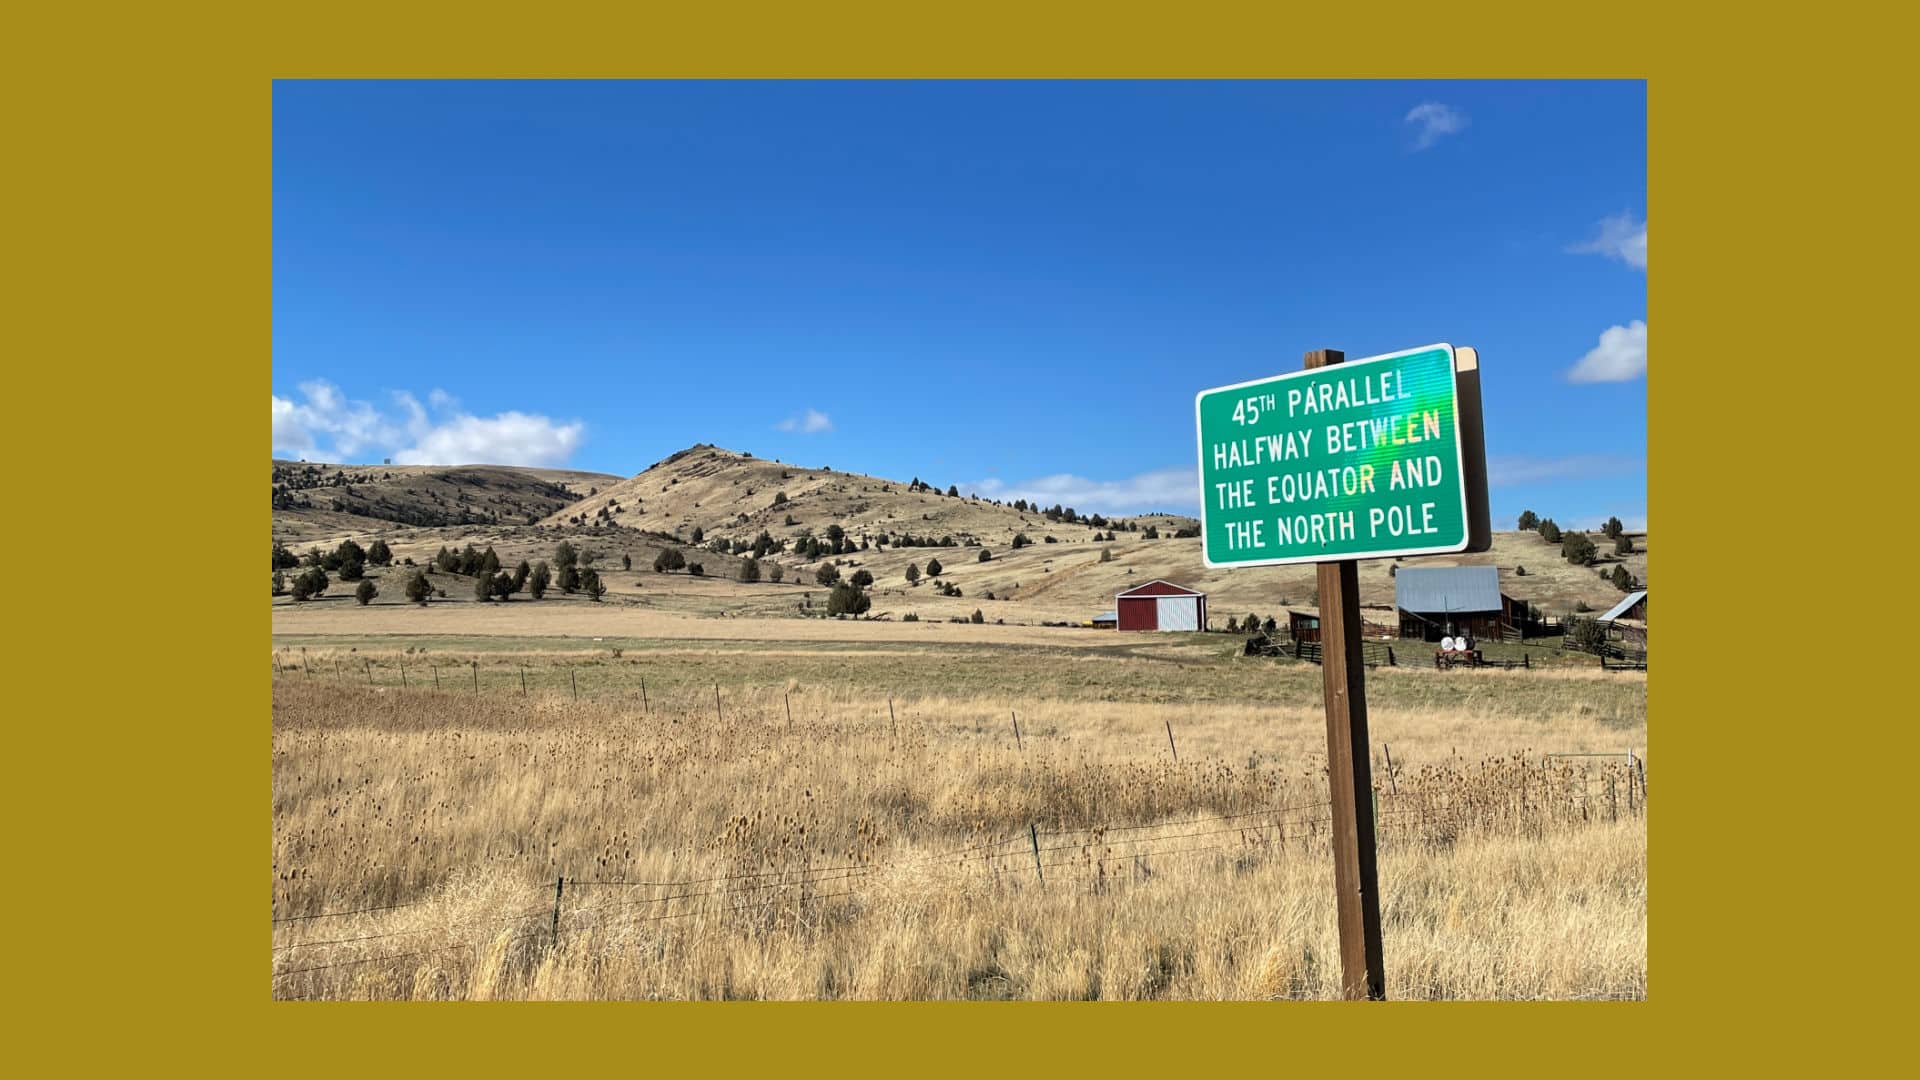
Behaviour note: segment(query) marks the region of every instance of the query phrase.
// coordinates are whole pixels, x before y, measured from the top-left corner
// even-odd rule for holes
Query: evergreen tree
[[[925,568],[925,572],[928,577],[937,577],[942,573],[944,568],[938,559],[934,558],[929,560]]]
[[[1521,531],[1533,531],[1537,529],[1540,523],[1538,515],[1529,508],[1520,514],[1517,523],[1517,528]]]
[[[513,575],[503,570],[495,573],[491,579],[491,593],[502,602],[507,602],[516,590]]]
[[[867,570],[863,568],[855,571],[850,580],[851,584],[858,588],[866,588],[874,584],[874,576]]]
[[[689,563],[686,568],[689,575],[696,577],[704,576],[704,566],[700,563]]]
[[[273,556],[273,569],[282,569],[293,568],[299,564],[299,558],[288,549],[280,541],[274,541],[272,550]]]
[[[1602,529],[1603,534],[1610,538],[1619,538],[1623,532],[1623,524],[1616,516],[1610,516]]]
[[[275,569],[273,573],[272,582],[272,596],[278,596],[283,595],[286,590],[285,579],[283,571],[279,569]]]
[[[837,566],[830,563],[823,563],[816,571],[815,575],[816,583],[822,586],[831,586],[840,580],[840,572]]]
[[[426,606],[433,593],[433,588],[424,571],[416,569],[409,574],[405,586],[405,593],[409,601]]]
[[[349,561],[343,561],[338,568],[339,575],[342,581],[360,581],[364,576],[364,564],[356,559]]]
[[[1620,532],[1615,539],[1614,550],[1617,555],[1626,555],[1634,553],[1636,549],[1631,537],[1624,532]]]
[[[607,590],[596,570],[587,567],[581,574],[580,586],[594,602],[599,602]]]
[[[568,563],[560,568],[557,582],[563,594],[572,594],[580,588],[581,582],[581,573],[576,563]]]
[[[1233,616],[1229,616],[1225,628],[1226,633],[1237,633],[1239,628],[1237,618]]]
[[[452,573],[457,572],[458,568],[457,558],[444,544],[435,557],[432,564],[435,571],[443,573]]]
[[[948,497],[958,497],[959,493],[957,489],[957,485],[951,485],[946,493]]]
[[[623,571],[631,571],[631,555],[623,552],[622,557],[622,565]]]
[[[976,608],[970,617],[970,622],[974,624],[981,624],[985,621],[982,611]]]
[[[757,583],[761,578],[761,569],[757,558],[749,557],[742,562],[738,574],[738,580],[744,583]]]
[[[375,539],[366,551],[366,561],[372,565],[382,567],[390,566],[392,559],[392,554],[389,547],[383,539]]]
[[[551,583],[551,572],[547,563],[544,561],[533,566],[527,581],[527,585],[530,595],[536,600],[542,599],[546,593]]]
[[[1633,576],[1627,570],[1623,564],[1615,564],[1610,575],[1610,580],[1614,586],[1624,593],[1633,591],[1637,584]]]
[[[861,590],[849,584],[841,583],[834,586],[829,596],[827,610],[829,615],[838,615],[842,614],[859,615],[870,609],[871,599]]]
[[[1591,565],[1595,560],[1597,552],[1592,540],[1584,533],[1572,532],[1565,535],[1562,547],[1562,554],[1567,561],[1576,565]]]
[[[476,574],[474,578],[473,589],[475,599],[480,602],[487,602],[491,600],[493,595],[492,579],[490,575]]]
[[[1026,534],[1019,533],[1014,536],[1011,543],[1011,547],[1016,550],[1030,545],[1032,542]]]
[[[553,565],[562,572],[577,565],[578,561],[578,554],[575,548],[567,541],[563,539],[556,548],[553,560]]]
[[[705,535],[703,528],[696,526],[692,529],[691,538],[691,543],[697,545],[702,543]]]
[[[1544,542],[1551,544],[1562,543],[1563,536],[1557,524],[1550,518],[1540,520],[1538,531]]]
[[[355,591],[355,598],[361,606],[367,606],[378,594],[378,590],[373,581],[362,579]]]
[[[779,563],[775,562],[770,564],[768,571],[768,577],[771,582],[775,583],[779,583],[783,581],[785,574],[784,566]]]
[[[980,552],[978,557],[978,561],[983,563],[991,561],[992,556],[990,550],[983,547]]]
[[[1110,548],[1102,547],[1099,562],[1106,563],[1112,561],[1112,554]]]
[[[905,578],[911,586],[917,586],[921,576],[921,571],[917,565],[910,563],[907,567],[905,573]]]
[[[518,592],[525,588],[531,573],[531,568],[528,562],[523,559],[514,570],[512,577],[513,589]]]

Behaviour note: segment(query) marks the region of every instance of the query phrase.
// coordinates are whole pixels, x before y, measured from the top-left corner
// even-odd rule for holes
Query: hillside
[[[1316,607],[1314,566],[1221,570],[1204,568],[1199,538],[1171,535],[1194,519],[1162,514],[1131,517],[1111,541],[1093,541],[1094,525],[1050,520],[1042,512],[911,488],[908,482],[771,461],[703,444],[683,450],[625,480],[603,474],[494,467],[420,468],[315,466],[317,482],[292,491],[305,505],[274,510],[275,537],[302,548],[381,536],[399,559],[426,565],[440,546],[494,548],[505,565],[547,559],[562,539],[596,558],[609,589],[604,610],[613,619],[636,606],[687,615],[785,617],[823,599],[813,575],[827,561],[874,574],[872,612],[946,619],[981,609],[989,623],[1081,622],[1112,608],[1116,592],[1162,578],[1205,591],[1215,626],[1252,611],[1263,616]],[[1493,564],[1501,567],[1504,592],[1560,615],[1581,605],[1604,611],[1622,595],[1598,575],[1616,561],[1606,543],[1597,569],[1572,566],[1534,533],[1499,532],[1489,553],[1409,559],[1399,565]],[[784,583],[731,581],[743,560],[707,549],[717,541],[751,542],[762,529],[790,547],[769,559],[785,569]],[[792,540],[837,526],[869,548],[808,560],[792,551]],[[1391,605],[1395,589],[1389,560],[1361,563],[1362,602]],[[706,570],[705,578],[652,572],[653,557],[665,547],[677,547]],[[923,572],[936,559],[941,580],[960,586],[962,597],[941,596],[928,578],[912,585],[904,577],[909,562]],[[456,576],[433,576],[450,601],[470,601],[470,581]],[[1640,582],[1648,580],[1646,534],[1634,534],[1637,550],[1624,561]],[[954,547],[894,545],[907,534],[933,542],[952,536]],[[1010,544],[1022,532],[1033,542],[1020,550]],[[1146,539],[1144,526],[1158,526],[1160,539]],[[690,543],[696,527],[704,534],[699,551]],[[399,602],[395,588],[381,602]],[[426,524],[404,523],[410,513]]]
[[[703,444],[680,451],[635,476],[552,513],[543,524],[560,526],[602,523],[690,536],[696,526],[705,534],[752,537],[763,529],[782,540],[810,531],[819,535],[830,525],[839,525],[852,537],[916,536],[1005,545],[1023,531],[1038,543],[1047,532],[1061,539],[1088,540],[1097,529],[1094,524],[1051,520],[1038,510],[1023,511],[977,498],[947,495],[934,489],[914,490],[910,483],[824,468],[806,468]],[[1193,521],[1156,515],[1141,522],[1177,520],[1192,525]]]
[[[273,460],[273,538],[290,544],[324,538],[387,532],[399,527],[530,524],[598,488],[619,482],[617,476],[568,470],[482,465],[450,466],[358,466]]]

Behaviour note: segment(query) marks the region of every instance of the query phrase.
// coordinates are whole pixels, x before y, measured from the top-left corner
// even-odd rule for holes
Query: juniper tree
[[[528,592],[536,601],[543,598],[551,583],[551,573],[547,562],[544,561],[533,566],[527,581]]]
[[[1537,529],[1540,523],[1538,515],[1529,508],[1521,513],[1517,521],[1517,528],[1521,531],[1533,531]]]
[[[917,565],[910,563],[907,567],[905,573],[905,578],[911,586],[917,586],[921,577],[921,571]]]
[[[858,588],[865,588],[871,586],[874,582],[874,576],[867,570],[863,568],[855,571],[850,580],[851,584]]]
[[[426,606],[433,593],[433,588],[424,571],[416,569],[408,577],[405,584],[405,594],[410,601]]]
[[[375,539],[368,548],[366,552],[366,561],[375,566],[385,567],[391,564],[392,554],[389,547],[383,539]]]
[[[738,580],[744,583],[757,583],[761,577],[760,565],[756,558],[749,557],[742,562],[738,574]]]
[[[925,568],[925,572],[928,577],[933,577],[937,576],[943,572],[943,567],[937,558],[929,560]]]
[[[607,590],[596,570],[589,568],[581,573],[581,587],[593,601],[599,602]]]
[[[362,579],[355,591],[355,598],[361,606],[367,606],[378,594],[378,590],[373,581]]]
[[[576,566],[578,559],[578,554],[575,548],[567,541],[563,539],[555,549],[553,565],[563,571]]]
[[[581,584],[581,574],[577,565],[570,563],[561,567],[558,576],[558,584],[563,594],[571,594],[578,590]]]

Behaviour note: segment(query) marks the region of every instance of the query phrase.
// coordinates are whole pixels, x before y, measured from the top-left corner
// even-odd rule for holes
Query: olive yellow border
[[[1377,3],[1340,5],[902,4],[76,5],[9,16],[10,263],[25,279],[11,297],[8,424],[15,691],[9,731],[11,989],[44,1017],[15,1010],[17,1046],[61,1075],[171,1070],[312,1075],[849,1072],[890,1074],[1444,1072],[1632,1076],[1659,1066],[1834,1068],[1861,1053],[1865,1003],[1900,992],[1885,947],[1902,907],[1845,847],[1876,825],[1857,816],[1895,763],[1871,760],[1885,711],[1863,706],[1859,678],[1822,678],[1818,692],[1763,650],[1775,635],[1803,637],[1817,543],[1844,565],[1851,525],[1897,528],[1889,516],[1852,517],[1846,477],[1803,426],[1825,393],[1861,395],[1860,308],[1898,300],[1883,282],[1843,308],[1838,264],[1809,265],[1795,248],[1849,215],[1868,225],[1898,189],[1857,152],[1905,138],[1864,113],[1898,94],[1846,82],[1905,70],[1871,54],[1901,39],[1891,28],[1715,6]],[[1650,381],[1652,496],[1661,530],[1662,668],[1651,681],[1661,799],[1652,841],[1650,1001],[1630,1004],[652,1005],[277,1005],[269,1002],[261,942],[268,837],[266,616],[252,568],[263,535],[257,393],[270,374],[271,79],[362,77],[1615,77],[1648,79],[1652,213],[1662,222],[1662,268],[1649,284],[1662,327],[1663,367]],[[1735,430],[1758,457],[1719,469]],[[1853,815],[1819,785],[1846,780]],[[1339,162],[1300,162],[1337,183]],[[1326,343],[1282,341],[1277,357]]]

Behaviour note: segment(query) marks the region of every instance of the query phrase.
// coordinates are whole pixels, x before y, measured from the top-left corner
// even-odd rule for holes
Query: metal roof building
[[[1617,618],[1628,617],[1630,612],[1645,601],[1648,595],[1646,590],[1639,590],[1629,594],[1616,605],[1605,613],[1597,617],[1597,621],[1603,624],[1612,624]]]
[[[1402,566],[1395,575],[1396,606],[1403,611],[1419,613],[1500,612],[1503,606],[1497,566],[1475,566],[1412,568]]]
[[[1199,631],[1206,628],[1206,594],[1163,580],[1154,580],[1116,595],[1117,630]]]

